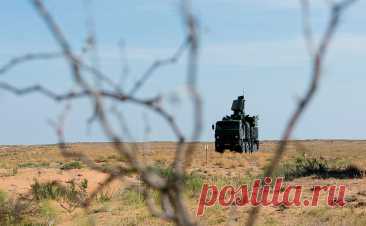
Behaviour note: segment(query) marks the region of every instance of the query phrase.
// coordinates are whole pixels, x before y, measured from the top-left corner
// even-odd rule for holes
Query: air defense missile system
[[[212,128],[215,132],[215,148],[216,152],[223,153],[227,149],[231,151],[250,153],[254,152],[259,150],[258,129],[258,116],[250,116],[245,114],[245,101],[244,96],[240,96],[233,101],[231,109],[234,112],[230,115],[223,117],[221,121],[217,121],[215,125],[212,125]]]

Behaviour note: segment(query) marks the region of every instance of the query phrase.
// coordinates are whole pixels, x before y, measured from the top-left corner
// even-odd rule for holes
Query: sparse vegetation
[[[198,196],[201,189],[204,181],[204,177],[196,172],[191,172],[190,174],[186,176],[185,181],[185,185],[184,187],[189,194],[193,196]]]
[[[126,203],[133,204],[137,206],[142,206],[144,203],[144,198],[143,194],[136,189],[132,188],[127,188],[122,191],[120,196],[123,202],[124,201]]]
[[[18,200],[7,199],[13,192],[0,192],[0,202],[6,204],[2,205],[1,212],[12,220],[5,223],[0,221],[2,226],[26,225],[30,226],[57,225],[62,221],[65,225],[83,225],[90,216],[95,220],[95,225],[102,225],[107,216],[112,225],[124,225],[128,223],[132,225],[139,225],[144,223],[150,225],[165,225],[165,222],[151,216],[145,207],[146,203],[140,189],[143,184],[135,184],[140,179],[133,174],[125,176],[117,185],[113,184],[97,195],[90,207],[90,211],[79,215],[79,207],[68,201],[62,193],[63,188],[69,191],[69,198],[73,200],[75,192],[86,194],[86,188],[94,188],[96,179],[71,181],[75,178],[83,178],[98,177],[98,182],[104,179],[104,174],[95,174],[86,168],[81,171],[69,172],[56,169],[65,164],[65,160],[54,151],[44,150],[45,154],[41,155],[35,150],[17,152],[17,158],[13,160],[14,155],[3,155],[0,162],[5,164],[7,168],[1,171],[2,175],[14,175],[14,177],[3,178],[2,190],[7,191],[13,188],[6,185],[8,180],[21,181],[24,177],[38,177],[39,168],[17,168],[18,164],[31,162],[36,163],[49,162],[62,163],[43,169],[41,175],[42,179],[57,176],[58,181],[70,181],[67,183],[61,182],[61,188],[51,182],[42,183],[38,181],[38,190],[34,192],[38,198],[32,198],[33,192],[26,193],[27,197],[33,201],[22,200],[17,206],[31,206],[22,210],[18,215],[14,215],[14,206]],[[185,177],[185,186],[184,199],[187,200],[187,205],[193,212],[196,207],[199,194],[203,183],[215,184],[220,188],[225,185],[231,185],[236,188],[244,184],[250,185],[254,179],[258,178],[272,153],[273,144],[269,144],[265,151],[251,155],[240,155],[228,152],[223,156],[209,152],[207,166],[205,162],[205,153],[196,152],[194,162]],[[300,173],[305,169],[318,169],[322,166],[328,174],[324,174],[324,184],[344,183],[348,184],[349,180],[338,181],[333,179],[328,182],[327,177],[342,175],[346,172],[357,172],[350,175],[356,175],[363,170],[358,167],[353,168],[350,166],[362,166],[365,162],[366,145],[355,144],[351,142],[338,142],[330,143],[326,141],[315,142],[309,141],[311,148],[305,151],[306,155],[299,155],[298,150],[290,149],[282,165],[286,164],[289,168],[283,168],[279,175],[289,174],[298,167]],[[345,220],[351,217],[358,220],[347,220],[345,225],[364,225],[365,220],[364,213],[366,198],[362,180],[353,181],[361,184],[359,191],[355,185],[355,200],[342,209],[349,210],[354,208],[354,212],[341,212],[336,209],[320,208],[310,208],[306,210],[296,209],[291,207],[286,209],[281,206],[277,208],[263,208],[264,212],[268,213],[257,225],[280,225],[284,222],[289,225],[308,225],[309,221],[313,226],[319,223],[333,225],[336,221],[331,219],[340,219],[341,213]],[[152,150],[152,155],[145,155],[145,160],[152,165],[150,169],[154,170],[167,177],[171,177],[173,172],[169,166],[173,155],[170,151],[161,151],[165,146],[157,143],[151,146]],[[91,159],[101,159],[100,150],[104,150],[107,162],[102,162],[98,165],[112,168],[121,164],[114,158],[119,157],[110,149],[103,149],[97,144],[87,145],[72,149],[79,148],[89,155]],[[219,206],[215,206],[208,209],[204,217],[197,219],[201,225],[227,225],[230,209],[225,209]],[[237,222],[244,222],[247,209],[238,208],[238,214],[239,218]],[[152,190],[152,196],[156,204],[160,203],[160,196],[158,191]],[[282,215],[295,213],[295,217],[283,220]],[[310,185],[313,177],[299,179]],[[324,214],[331,218],[324,217],[320,222],[313,220]],[[125,188],[125,181],[132,182],[135,186]],[[312,192],[311,185],[305,189],[307,196]],[[345,158],[344,148],[350,150]],[[322,177],[315,172],[314,177]],[[254,158],[257,164],[252,164]],[[221,168],[216,165],[219,161]],[[66,222],[64,223],[64,219],[71,219]],[[18,172],[12,173],[15,168]],[[30,185],[37,183],[31,181]],[[90,151],[93,147],[96,151]],[[339,146],[343,148],[335,148]]]
[[[197,195],[202,187],[204,179],[204,176],[199,173],[195,171],[192,171],[192,172],[184,176],[184,187],[186,191],[187,192],[192,195]],[[157,172],[167,178],[172,177],[173,175],[172,169],[169,167],[165,167],[159,164],[150,167],[151,170]]]
[[[4,192],[0,190],[0,203],[6,202],[5,201],[7,197],[7,194]]]
[[[284,177],[288,181],[301,177],[311,176],[313,175],[322,178],[331,178],[329,177],[338,178],[362,178],[365,171],[354,165],[338,165],[331,167],[329,163],[325,158],[319,157],[306,157],[304,154],[297,157],[292,161],[287,161],[278,167],[276,171],[274,172],[274,176],[280,177]]]
[[[169,167],[167,167],[161,164],[155,164],[157,165],[150,166],[149,169],[151,171],[153,171],[163,176],[168,178],[172,176],[173,174],[172,169]]]
[[[15,176],[18,172],[18,168],[17,167],[13,167],[15,168],[12,168],[12,172],[10,173],[12,173],[11,176]]]
[[[71,161],[73,162],[69,162],[64,164],[59,168],[62,170],[80,169],[84,167],[83,166],[81,162],[77,161]]]
[[[87,191],[86,191],[88,183],[84,180],[79,184],[77,184],[73,181],[68,182],[66,186],[59,183],[55,181],[43,183],[39,183],[38,181],[31,185],[31,192],[34,199],[38,201],[47,200],[54,200],[58,201],[61,206],[68,211],[71,212],[77,207],[81,207],[87,196]]]
[[[31,185],[31,190],[33,197],[37,200],[46,200],[48,199],[55,200],[60,197],[62,196],[61,187],[59,184],[60,183],[54,182],[40,183],[37,181],[35,181],[35,183]]]
[[[0,191],[0,225],[3,226],[45,226],[45,223],[40,223],[34,220],[33,216],[38,214],[39,210],[36,205],[35,207],[29,204],[29,201],[20,199],[16,200],[8,198],[4,192]]]
[[[44,200],[39,203],[39,211],[41,215],[45,218],[47,222],[51,222],[55,220],[57,216],[57,214],[56,210],[52,207],[50,200]]]
[[[49,167],[50,164],[46,162],[26,162],[24,163],[20,163],[16,166],[19,168],[44,168]]]
[[[121,162],[125,162],[126,160],[127,159],[123,156],[121,155],[113,154],[111,155],[110,155],[106,158],[109,160],[113,160]]]
[[[114,170],[112,169],[116,169],[115,168],[112,164],[105,162],[104,161],[101,165],[101,167],[102,167],[104,172],[109,172]]]
[[[18,168],[16,167],[13,168],[5,170],[7,171],[2,173],[1,172],[0,177],[6,177],[15,176],[18,172]]]
[[[96,196],[96,201],[103,203],[106,202],[110,201],[112,198],[112,194],[111,194],[107,191],[100,191]]]

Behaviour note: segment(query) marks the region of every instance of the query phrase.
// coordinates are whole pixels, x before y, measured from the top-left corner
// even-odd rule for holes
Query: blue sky
[[[204,128],[201,140],[212,140],[211,124],[230,112],[231,101],[245,89],[248,113],[260,115],[260,139],[279,139],[286,121],[310,79],[309,69],[310,63],[305,47],[302,34],[301,8],[298,0],[260,0],[198,0],[193,3],[195,13],[199,18],[201,30],[201,42],[199,66],[199,85],[204,102]],[[366,42],[366,22],[366,1],[360,1],[345,13],[327,59],[319,92],[297,127],[293,137],[297,139],[324,139],[329,138],[364,139],[366,132],[365,76]],[[173,0],[145,0],[123,1],[112,0],[108,1],[92,1],[91,9],[95,18],[101,69],[118,81],[121,73],[121,64],[118,42],[124,39],[130,72],[124,85],[128,89],[156,58],[164,58],[172,54],[182,42],[184,33],[178,2]],[[36,94],[20,98],[0,90],[0,144],[36,144],[57,142],[56,136],[47,121],[56,118],[64,107]],[[42,52],[57,51],[58,48],[44,24],[27,1],[13,1],[7,0],[2,2],[0,18],[0,65],[5,64],[10,58],[30,52]],[[191,131],[191,113],[184,85],[185,79],[185,55],[177,65],[161,68],[137,95],[146,96],[161,94],[165,95],[164,104],[177,118],[179,124],[187,134]],[[58,93],[72,88],[68,68],[62,59],[24,64],[1,76],[0,79],[21,87],[37,83],[46,84]],[[46,5],[59,23],[76,51],[81,49],[87,34],[86,19],[88,15],[84,1],[66,0],[62,1],[46,0]],[[162,120],[148,110],[126,104],[119,108],[129,120],[129,126],[136,140],[173,140],[173,136]],[[66,125],[66,137],[68,141],[102,141],[106,139],[95,124],[87,134],[85,124],[91,110],[89,101],[81,100],[74,103]],[[319,37],[327,21],[327,1],[312,0],[311,19],[315,37]],[[148,136],[144,135],[144,116],[149,119],[152,130]],[[175,105],[169,102],[169,98],[177,94],[181,97],[181,103]]]

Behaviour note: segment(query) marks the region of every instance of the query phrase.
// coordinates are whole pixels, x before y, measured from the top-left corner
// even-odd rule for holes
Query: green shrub
[[[107,202],[111,200],[112,196],[109,192],[105,191],[101,191],[96,195],[96,199],[97,201],[102,203]]]
[[[198,194],[202,187],[204,181],[204,177],[198,173],[194,171],[189,174],[184,175],[184,179],[183,177],[184,183],[185,191],[190,193],[193,194]],[[159,164],[160,165],[156,165],[149,167],[149,171],[150,170],[157,173],[166,178],[171,179],[174,175],[174,174],[173,170],[169,167],[164,167]]]
[[[276,177],[284,177],[284,179],[289,181],[294,179],[296,178],[309,176],[313,175],[324,174],[328,171],[329,168],[327,163],[328,162],[323,159],[317,158],[306,158],[305,155],[302,155],[297,157],[292,161],[287,161],[282,164],[274,171],[273,176]]]
[[[81,162],[77,161],[72,161],[74,162],[69,162],[64,164],[59,168],[62,170],[66,170],[77,169],[81,169],[83,167]]]
[[[173,176],[173,172],[171,168],[169,167],[165,167],[159,164],[156,165],[152,166],[150,166],[148,167],[149,171],[151,171],[161,175],[162,176],[166,178],[169,178]]]
[[[49,167],[49,163],[43,162],[38,163],[30,162],[24,162],[26,163],[21,163],[16,166],[19,168],[44,168]]]
[[[185,190],[193,195],[198,195],[202,188],[204,180],[204,177],[195,172],[192,172],[192,173],[186,176],[185,177]]]
[[[56,218],[57,214],[55,210],[52,206],[49,200],[45,200],[39,203],[39,209],[41,216],[43,216],[48,222],[54,220]]]
[[[35,181],[35,183],[31,185],[31,190],[33,197],[34,198],[39,201],[40,200],[44,200],[48,199],[55,200],[60,197],[62,196],[61,186],[56,182],[39,183],[38,181]]]
[[[37,200],[30,199],[26,199],[21,197],[17,199],[8,199],[5,192],[0,191],[0,226],[44,226],[49,225],[50,220],[54,219],[56,216],[55,212],[47,202],[37,202]]]
[[[82,206],[87,197],[87,189],[88,183],[86,179],[79,184],[77,184],[73,181],[71,181],[65,186],[55,181],[43,183],[39,183],[38,181],[31,185],[31,192],[33,197],[36,201],[49,200],[55,200],[61,203],[67,203],[69,207],[68,211],[71,212],[77,207]]]
[[[23,201],[25,200],[13,200],[7,199],[5,193],[1,192],[0,205],[0,225],[3,226],[42,226],[47,224],[38,223],[34,222],[27,214],[32,206],[28,204],[30,203]],[[37,208],[32,209],[35,213],[37,212]]]
[[[102,171],[108,173],[106,172],[110,172],[116,169],[117,168],[112,165],[112,164],[104,162],[104,163],[101,164]]]
[[[133,204],[139,206],[143,205],[144,203],[144,198],[143,194],[136,189],[130,188],[123,190],[120,196],[122,200],[125,204]]]
[[[0,190],[0,206],[2,202],[3,204],[5,202],[7,198],[7,194],[4,192]]]
[[[331,167],[327,160],[323,158],[312,157],[306,158],[305,155],[297,156],[294,161],[287,161],[279,166],[273,173],[273,177],[284,177],[284,179],[289,181],[296,178],[309,176],[314,175],[321,178],[337,178],[341,179],[346,178],[358,178],[363,177],[365,171],[353,165],[342,165],[338,164]]]
[[[47,162],[23,162],[25,163],[20,163],[18,164],[18,168],[45,168],[50,166],[51,165]]]

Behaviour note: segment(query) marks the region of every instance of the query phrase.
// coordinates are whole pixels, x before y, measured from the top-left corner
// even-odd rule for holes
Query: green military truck
[[[244,96],[240,96],[233,101],[231,109],[234,113],[229,116],[223,117],[221,121],[217,121],[215,125],[212,125],[212,128],[215,132],[215,151],[222,153],[227,149],[231,151],[241,152],[240,153],[247,152],[251,153],[259,150],[258,129],[258,116],[253,116],[245,115],[245,101]]]

